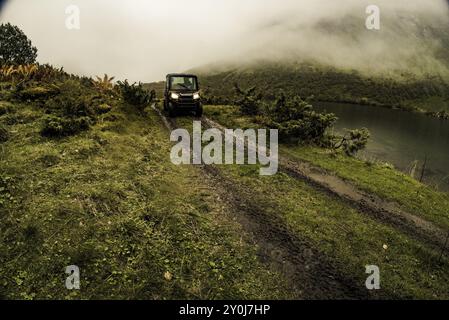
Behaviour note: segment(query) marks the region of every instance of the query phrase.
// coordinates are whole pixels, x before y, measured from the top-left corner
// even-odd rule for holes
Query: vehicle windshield
[[[195,77],[183,76],[176,76],[170,78],[170,88],[173,90],[187,90],[196,91],[197,89],[197,81]]]

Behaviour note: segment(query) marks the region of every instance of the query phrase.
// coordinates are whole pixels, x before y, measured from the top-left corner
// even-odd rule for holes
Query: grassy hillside
[[[171,144],[168,132],[158,114],[151,109],[140,88],[122,84],[115,87],[106,79],[99,81],[71,76],[61,71],[41,67],[22,78],[2,79],[0,104],[0,297],[16,299],[88,299],[92,298],[155,299],[223,299],[374,298],[448,298],[449,262],[446,252],[413,234],[303,180],[282,172],[270,177],[258,176],[258,165],[230,166],[174,166],[169,159]],[[447,229],[447,216],[443,212],[449,202],[447,196],[433,191],[390,169],[361,163],[342,154],[315,156],[324,150],[311,148],[297,153],[298,160],[305,158],[382,196],[382,184],[399,189],[390,195],[391,199],[405,204],[416,191],[419,195],[409,208],[413,213]],[[207,106],[206,114],[228,126],[249,127],[255,125],[250,117],[243,117],[229,108]],[[366,264],[376,264],[381,268],[382,290],[374,292],[365,289]],[[68,291],[65,287],[65,266],[79,265],[81,273],[81,290]],[[173,120],[176,126],[191,129],[194,118],[186,116]],[[298,152],[285,144],[282,154]],[[371,190],[368,182],[376,177]]]
[[[148,83],[144,84],[144,86],[147,91],[151,91],[154,90],[158,99],[162,99],[163,97],[164,92],[165,88],[165,81],[160,81],[162,82]]]
[[[315,100],[322,101],[352,103],[397,108],[406,110],[423,112],[444,118],[448,117],[449,109],[449,82],[438,76],[415,77],[411,74],[404,74],[399,77],[368,77],[352,70],[345,71],[315,64],[295,63],[271,63],[262,62],[240,67],[206,67],[197,71],[200,75],[203,90],[213,103],[228,103],[233,101],[234,97],[233,84],[237,83],[243,88],[255,86],[263,93],[265,98],[272,99],[281,91],[289,95],[298,95],[304,98],[313,96]]]
[[[97,298],[148,299],[287,298],[291,297],[284,280],[277,273],[266,270],[257,260],[255,244],[243,237],[241,227],[228,217],[225,203],[219,202],[196,168],[174,166],[169,162],[170,140],[157,115],[150,111],[142,112],[115,96],[109,99],[111,109],[97,118],[88,130],[61,137],[48,137],[42,134],[48,115],[54,112],[41,105],[43,100],[18,100],[2,101],[1,127],[9,137],[0,143],[0,298],[17,299],[86,299]],[[81,269],[81,291],[69,291],[65,289],[65,267],[74,264]],[[79,80],[71,79],[83,89],[81,99],[94,89],[89,85],[82,85]],[[60,89],[59,98],[69,94],[63,86],[66,81],[52,83]],[[35,87],[33,82],[27,90],[41,91],[42,85]],[[103,99],[109,95],[96,91]],[[3,92],[3,98],[7,98],[8,92]]]

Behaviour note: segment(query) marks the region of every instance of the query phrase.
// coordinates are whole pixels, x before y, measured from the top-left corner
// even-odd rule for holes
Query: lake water
[[[351,129],[364,127],[368,128],[371,134],[371,138],[366,150],[360,153],[362,157],[384,161],[393,164],[397,169],[409,173],[414,162],[419,161],[415,176],[419,179],[423,163],[427,154],[427,168],[424,173],[424,182],[435,186],[441,190],[449,191],[449,121],[444,121],[423,115],[384,108],[358,105],[327,103],[319,103],[314,105],[318,111],[326,110],[337,115],[339,119],[335,128],[337,132],[341,132],[346,128]]]

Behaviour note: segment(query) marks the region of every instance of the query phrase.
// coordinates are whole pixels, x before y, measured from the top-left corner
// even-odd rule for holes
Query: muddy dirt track
[[[254,200],[253,191],[242,187],[224,176],[216,165],[199,165],[200,169],[205,176],[205,182],[220,198],[230,210],[229,214],[239,222],[249,236],[247,240],[256,243],[259,249],[258,255],[261,261],[274,271],[281,272],[291,285],[291,289],[297,299],[369,299],[374,297],[366,289],[363,283],[356,283],[349,277],[345,277],[334,267],[335,263],[320,253],[304,240],[292,233],[279,218],[269,213]],[[172,130],[178,128],[175,119],[166,118],[159,110],[155,109],[161,117],[167,129]]]
[[[413,238],[423,241],[439,249],[443,248],[446,243],[448,233],[431,222],[404,211],[396,203],[383,200],[379,197],[361,190],[349,182],[327,172],[308,163],[290,159],[280,155],[279,158],[279,164],[280,170],[295,178],[301,179],[306,181],[311,185],[318,189],[343,200],[358,210],[370,215],[383,222],[391,225],[403,231]],[[201,121],[208,127],[218,128],[223,131],[225,128],[219,124],[205,117]]]
[[[273,270],[280,272],[292,285],[292,290],[298,299],[364,299],[383,298],[376,292],[370,292],[364,287],[364,283],[356,283],[353,278],[341,274],[338,269],[338,262],[331,260],[319,252],[304,239],[289,230],[281,218],[269,213],[259,204],[254,200],[253,191],[242,187],[223,175],[219,167],[202,165],[198,167],[206,177],[205,181],[209,186],[231,210],[230,214],[235,217],[259,248],[259,258]],[[303,180],[313,187],[332,196],[344,201],[358,210],[405,232],[411,236],[441,249],[445,245],[446,234],[443,230],[431,223],[401,210],[397,204],[384,201],[377,196],[368,194],[345,181],[307,163],[295,161],[279,156],[280,170],[294,178]],[[175,119],[167,119],[158,109],[153,108],[162,119],[168,130],[178,129]],[[203,116],[201,120],[205,127],[223,129],[221,125]]]

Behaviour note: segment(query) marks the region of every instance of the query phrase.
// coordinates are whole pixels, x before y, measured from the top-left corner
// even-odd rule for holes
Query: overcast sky
[[[377,41],[375,46],[367,42],[356,48],[343,39],[316,30],[317,23],[324,21],[343,22],[348,14],[361,18],[360,28],[364,28],[365,9],[368,4],[380,4],[385,15],[402,10],[431,17],[433,22],[448,19],[448,6],[445,0],[338,0],[119,0],[9,0],[2,9],[0,16],[1,22],[10,22],[21,27],[39,49],[38,61],[64,67],[67,71],[79,74],[96,75],[107,73],[121,79],[148,82],[162,79],[166,73],[182,71],[216,61],[233,59],[240,60],[259,58],[282,59],[291,54],[301,57],[314,57],[321,61],[346,67],[356,67],[373,64],[386,53],[397,61],[411,54],[422,55],[417,48],[408,47],[405,42],[402,49],[394,45],[399,40],[393,37]],[[66,7],[72,4],[78,5],[81,11],[81,30],[69,30],[65,27]],[[384,31],[385,38],[396,31],[391,29]]]

